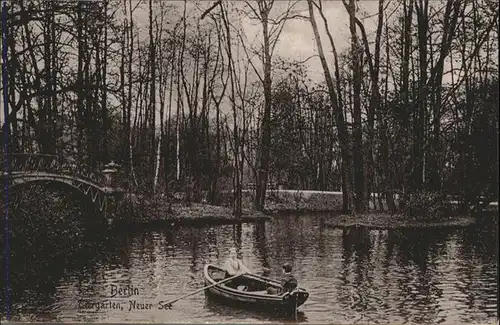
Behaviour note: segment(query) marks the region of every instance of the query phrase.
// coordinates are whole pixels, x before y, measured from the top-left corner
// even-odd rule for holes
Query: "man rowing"
[[[298,284],[296,278],[292,275],[291,270],[292,272],[292,267],[289,263],[285,263],[282,267],[283,273],[281,281],[281,288],[277,289],[278,288],[271,287],[267,288],[267,293],[272,294],[278,294],[290,293],[297,288]]]

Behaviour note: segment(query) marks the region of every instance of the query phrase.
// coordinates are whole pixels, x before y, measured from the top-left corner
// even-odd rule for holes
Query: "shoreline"
[[[432,218],[428,219],[408,216],[401,214],[391,214],[386,212],[374,211],[354,216],[343,214],[338,210],[312,210],[307,209],[269,210],[260,212],[250,209],[244,209],[242,215],[237,219],[230,208],[205,204],[195,203],[188,206],[180,203],[173,203],[168,205],[167,212],[157,208],[150,208],[138,215],[126,218],[119,218],[112,221],[113,226],[132,226],[142,228],[157,228],[187,226],[198,227],[208,225],[228,225],[246,223],[254,223],[270,221],[276,217],[301,216],[307,215],[320,216],[325,227],[330,228],[345,228],[360,227],[372,229],[398,229],[421,228],[460,227],[466,227],[482,223],[482,220],[493,220],[494,216],[489,216],[485,219],[474,216],[457,215],[450,217]],[[487,210],[484,214],[492,214]]]
[[[376,213],[367,213],[358,215],[354,218],[349,215],[340,215],[325,221],[325,226],[329,228],[343,228],[360,227],[372,229],[377,229],[381,230],[386,229],[399,229],[422,228],[458,227],[466,227],[477,224],[476,218],[472,216],[464,216],[448,217],[428,219],[417,218],[398,214],[392,215],[388,213],[378,212]]]
[[[226,207],[197,203],[192,203],[188,205],[181,203],[157,202],[153,203],[149,202],[146,204],[142,204],[131,211],[120,212],[126,217],[120,217],[116,218],[111,222],[116,226],[158,227],[172,227],[184,225],[197,226],[209,224],[234,224],[252,222],[266,221],[271,220],[270,216],[264,213],[248,209],[243,209],[241,217],[237,217],[233,214],[232,209]]]
[[[156,227],[199,226],[210,224],[236,224],[269,221],[276,217],[312,215],[323,217],[326,227],[333,228],[367,227],[377,229],[412,228],[461,227],[468,226],[495,218],[489,215],[494,211],[486,209],[479,215],[450,214],[446,217],[435,218],[423,217],[413,217],[402,214],[392,214],[386,211],[375,210],[371,209],[365,213],[354,216],[343,214],[338,205],[328,208],[324,205],[310,204],[314,201],[305,202],[299,206],[285,202],[276,203],[270,198],[263,212],[255,211],[249,201],[244,203],[241,216],[237,218],[230,207],[203,203],[189,203],[178,201],[173,202],[164,198],[159,198],[155,200],[151,200],[133,195],[126,199],[127,203],[121,206],[115,218],[108,220],[111,224],[118,226]]]

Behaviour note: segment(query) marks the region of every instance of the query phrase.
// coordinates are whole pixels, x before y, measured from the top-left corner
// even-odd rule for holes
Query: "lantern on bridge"
[[[117,187],[117,174],[120,167],[121,166],[117,164],[113,161],[112,161],[104,166],[105,169],[102,172],[106,178],[106,186],[111,187]]]

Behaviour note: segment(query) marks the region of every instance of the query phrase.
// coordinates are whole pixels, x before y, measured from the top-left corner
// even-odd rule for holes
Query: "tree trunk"
[[[108,0],[105,0],[103,9],[105,18],[104,21],[104,50],[102,61],[103,61],[102,71],[102,91],[101,106],[103,123],[102,134],[102,153],[101,151],[102,156],[101,160],[108,164],[109,156],[109,141],[108,137],[111,126],[108,109],[107,102],[107,78],[108,70],[107,72],[108,52]]]
[[[350,0],[349,4],[344,3],[349,14],[349,24],[351,35],[351,51],[353,70],[353,141],[354,185],[355,198],[354,205],[356,213],[362,213],[366,211],[367,207],[367,203],[365,195],[364,166],[363,151],[363,138],[361,116],[361,67],[360,50],[357,37],[356,29],[355,4],[355,0]]]
[[[134,27],[132,4],[132,0],[129,0],[129,18],[130,22],[129,35],[128,71],[128,96],[127,105],[128,103],[127,112],[127,128],[126,133],[128,137],[128,150],[129,154],[128,157],[130,169],[130,174],[129,176],[133,181],[136,188],[138,185],[137,180],[135,174],[133,156],[133,143],[131,123],[132,123],[131,117],[132,103],[132,96],[133,74],[132,65],[134,49],[134,40],[133,25]]]
[[[271,72],[272,66],[270,48],[270,37],[268,27],[268,11],[262,10],[262,17],[261,22],[263,29],[264,46],[263,53],[264,56],[262,60],[264,72],[264,78],[263,82],[264,92],[264,111],[261,126],[261,143],[260,147],[258,180],[256,190],[255,207],[257,211],[263,211],[265,206],[266,189],[267,187],[269,167],[269,158],[271,139],[271,124],[272,87]]]
[[[342,108],[339,104],[333,81],[329,69],[323,50],[320,36],[314,16],[313,5],[312,0],[308,0],[309,16],[312,27],[315,37],[318,52],[322,66],[329,93],[330,101],[335,117],[341,150],[342,161],[341,165],[342,171],[342,178],[343,188],[345,189],[343,197],[343,208],[352,212],[354,212],[351,206],[352,202],[351,182],[352,178],[350,168],[351,162],[349,150],[349,136],[345,122]]]
[[[388,129],[386,120],[389,114],[388,99],[389,88],[388,85],[390,59],[389,46],[389,34],[388,25],[386,22],[386,65],[387,67],[385,83],[384,108],[383,115],[380,107],[379,109],[380,115],[379,122],[380,120],[379,130],[380,134],[381,150],[384,185],[384,191],[388,209],[390,213],[396,213],[396,208],[393,193],[393,179],[394,177],[391,171],[389,163],[389,152]]]
[[[414,5],[417,13],[419,61],[418,103],[415,111],[413,127],[413,135],[414,139],[412,153],[413,168],[412,179],[412,188],[414,192],[423,189],[425,173],[424,170],[424,154],[423,147],[426,140],[426,123],[427,101],[427,69],[428,65],[427,48],[427,41],[429,25],[428,24],[428,0],[420,0]]]

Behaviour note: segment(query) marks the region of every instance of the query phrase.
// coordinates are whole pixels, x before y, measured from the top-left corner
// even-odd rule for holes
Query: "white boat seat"
[[[260,290],[258,291],[247,291],[248,293],[261,294],[267,294],[267,291],[265,290]]]

